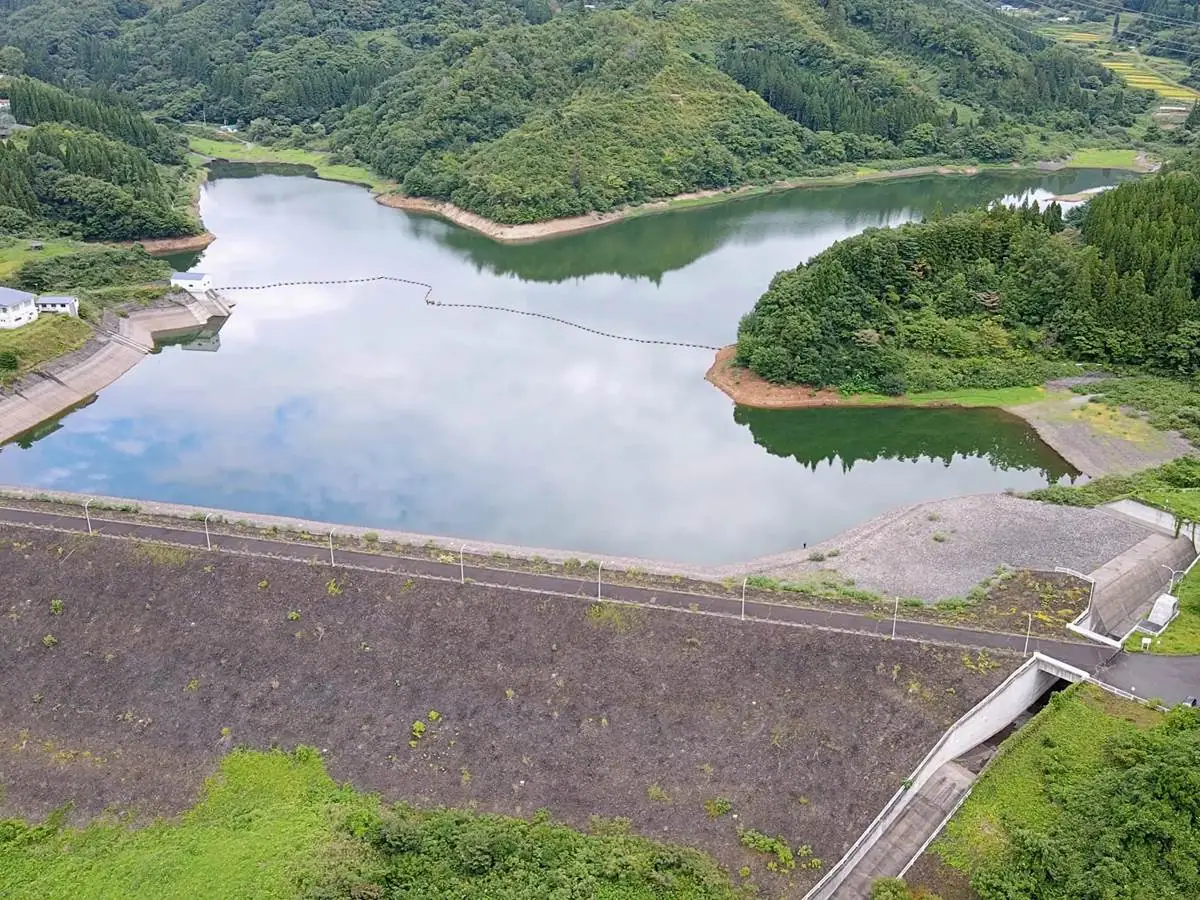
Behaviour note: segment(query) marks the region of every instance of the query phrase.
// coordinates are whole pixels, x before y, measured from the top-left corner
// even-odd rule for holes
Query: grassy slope
[[[68,316],[46,314],[41,316],[34,322],[13,330],[0,330],[0,351],[10,350],[15,352],[20,360],[17,372],[0,374],[0,384],[13,380],[28,371],[54,358],[82,347],[92,333],[91,327],[79,319]]]
[[[1059,769],[1055,781],[1059,788],[1091,776],[1099,767],[1105,740],[1114,735],[1157,724],[1161,717],[1156,711],[1109,695],[1098,688],[1086,684],[1068,690],[1061,700],[1050,704],[1017,733],[1005,741],[998,756],[931,849],[948,865],[969,875],[984,861],[996,859],[1008,846],[1007,833],[1016,826],[1048,831],[1056,825],[1057,811],[1047,794],[1046,768]]]
[[[992,389],[980,388],[967,388],[956,390],[922,392],[906,395],[900,398],[874,394],[864,394],[846,395],[847,405],[905,405],[928,406],[995,407],[1017,406],[1045,399],[1046,391],[1042,386]]]
[[[41,241],[43,247],[39,250],[30,249],[30,244],[35,242],[24,239],[15,239],[11,245],[0,247],[0,281],[9,280],[24,263],[62,255],[81,248],[85,244],[66,240],[53,240]]]
[[[1180,602],[1179,614],[1162,635],[1151,640],[1151,652],[1157,654],[1179,655],[1200,654],[1200,566],[1196,566],[1174,591]],[[1126,650],[1140,653],[1143,634],[1134,632],[1126,643]]]
[[[338,842],[336,823],[355,808],[377,808],[377,801],[336,787],[315,755],[258,754],[238,751],[225,758],[220,773],[209,781],[200,804],[176,822],[161,821],[136,831],[114,823],[95,824],[83,830],[68,830],[41,842],[5,844],[0,825],[0,896],[17,900],[73,900],[84,897],[101,900],[139,896],[270,900],[297,897],[296,885],[310,881],[328,864]]]
[[[391,183],[360,166],[334,164],[329,162],[326,154],[311,150],[276,148],[236,141],[217,140],[189,135],[189,147],[194,152],[210,158],[218,158],[236,162],[259,163],[277,163],[309,166],[315,169],[318,177],[328,180],[347,182],[366,186],[376,191],[382,191],[392,187]]]

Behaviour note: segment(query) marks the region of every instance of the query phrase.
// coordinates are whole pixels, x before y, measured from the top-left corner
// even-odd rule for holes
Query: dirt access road
[[[710,615],[745,618],[770,623],[868,635],[901,640],[1021,653],[1038,651],[1093,673],[1114,655],[1112,649],[1095,644],[991,632],[842,611],[789,606],[756,599],[737,600],[661,589],[607,584],[554,575],[504,570],[337,548],[332,557],[336,566],[447,581],[469,580],[477,584],[564,596],[606,600]],[[161,542],[232,553],[330,563],[330,553],[310,545],[262,538],[206,533],[199,523],[183,522],[171,526],[107,520],[92,516],[89,525],[93,533],[110,537]],[[0,506],[0,522],[78,533],[90,530],[83,517]]]

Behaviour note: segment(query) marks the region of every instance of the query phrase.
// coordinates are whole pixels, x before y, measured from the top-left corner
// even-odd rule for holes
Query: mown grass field
[[[1059,810],[1047,790],[1051,770],[1056,790],[1069,790],[1069,785],[1089,778],[1099,770],[1105,741],[1112,736],[1155,725],[1161,720],[1161,714],[1144,706],[1117,698],[1092,685],[1082,684],[1064,692],[1001,746],[998,757],[975,785],[970,796],[931,848],[949,867],[968,874],[987,861],[994,860],[1006,852],[1012,831],[1023,828],[1046,831],[1054,829]]]
[[[52,359],[80,348],[92,334],[91,326],[80,319],[68,316],[45,314],[33,322],[16,329],[0,331],[0,351],[14,351],[19,359],[17,371],[0,371],[0,385],[14,380],[34,368]]]
[[[345,182],[366,186],[376,191],[382,191],[394,186],[390,182],[375,175],[364,167],[330,163],[327,155],[316,151],[270,147],[238,141],[219,140],[188,135],[189,147],[193,152],[208,157],[248,163],[275,163],[310,166],[321,179]]]
[[[1081,149],[1074,151],[1068,161],[1068,165],[1078,168],[1106,168],[1129,169],[1136,168],[1137,151],[1133,149],[1093,148],[1091,149]]]
[[[9,280],[25,262],[41,260],[70,253],[85,245],[78,242],[59,240],[36,242],[23,239],[12,239],[8,246],[0,246],[0,281]],[[41,249],[31,249],[33,243],[42,243]]]

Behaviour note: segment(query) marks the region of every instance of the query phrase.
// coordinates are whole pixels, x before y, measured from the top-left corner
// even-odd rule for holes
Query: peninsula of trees
[[[891,394],[972,387],[991,388],[1039,384],[1049,375],[1077,370],[1073,362],[1109,365],[1186,378],[1200,374],[1200,156],[1168,166],[1161,174],[1102,193],[1065,222],[1058,206],[978,209],[894,229],[872,230],[838,243],[796,269],[779,273],[738,329],[737,361],[770,381]]]
[[[100,0],[24,0],[0,5],[0,71],[20,71],[53,83],[115,90],[165,120],[238,124],[252,140],[331,150],[336,162],[357,162],[399,183],[407,194],[446,200],[500,222],[523,223],[599,211],[693,191],[914,160],[1002,161],[1035,156],[1053,139],[1057,146],[1125,140],[1151,95],[1127,87],[1091,58],[1032,34],[977,0],[603,0],[550,5],[544,0],[487,0],[469,5],[443,0],[209,0],[176,3]]]

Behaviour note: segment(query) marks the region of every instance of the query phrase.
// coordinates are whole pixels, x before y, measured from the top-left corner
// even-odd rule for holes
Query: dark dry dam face
[[[558,819],[585,828],[590,816],[627,817],[636,832],[705,849],[734,870],[748,864],[768,884],[765,860],[738,845],[738,824],[809,846],[828,866],[857,837],[949,723],[987,693],[1012,666],[967,667],[961,651],[678,613],[657,612],[316,566],[1,527],[0,566],[5,573],[4,617],[0,619],[0,717],[2,814],[41,817],[68,800],[81,820],[111,808],[136,810],[142,817],[186,809],[228,746],[315,746],[325,750],[332,775],[363,789],[425,805],[468,806],[526,816],[545,806]],[[414,749],[409,746],[412,723],[434,709],[441,713]],[[703,801],[728,797],[738,817],[708,818]],[[789,877],[798,889],[820,877],[819,870],[797,870]]]

